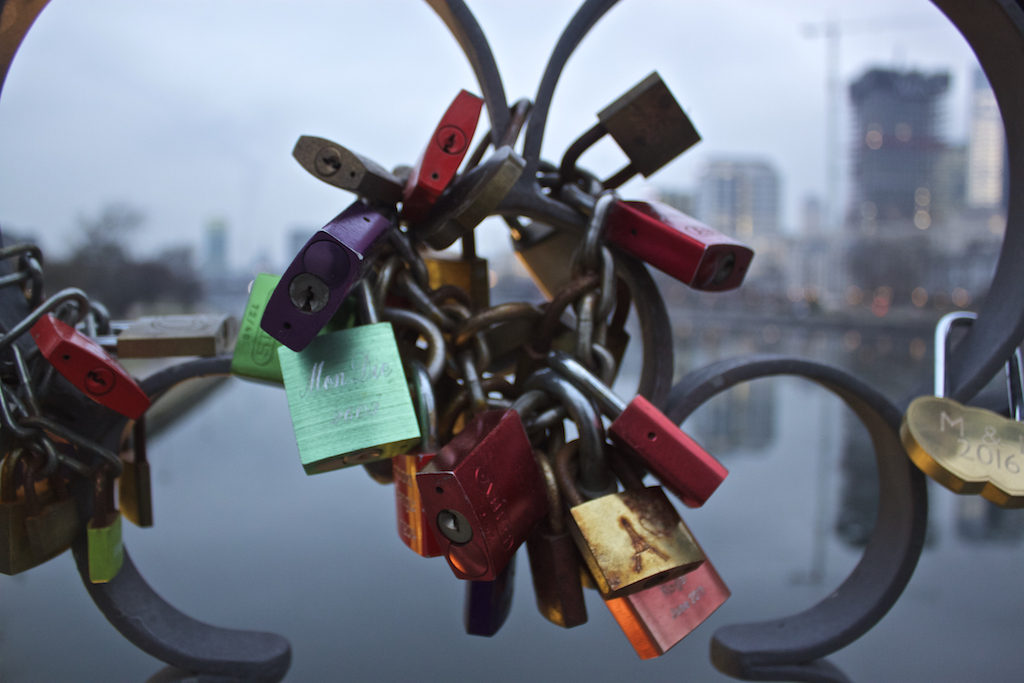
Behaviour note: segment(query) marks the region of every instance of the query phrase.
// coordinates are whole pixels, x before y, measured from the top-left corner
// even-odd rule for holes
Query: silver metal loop
[[[16,325],[0,339],[0,353],[4,350],[29,329],[41,318],[63,304],[69,302],[74,302],[78,304],[76,311],[77,316],[71,324],[73,326],[83,319],[90,310],[90,301],[84,292],[77,288],[67,288],[55,294],[48,299],[30,314]]]
[[[948,337],[954,325],[967,325],[977,319],[977,314],[969,311],[954,311],[941,317],[936,325],[934,337],[934,396],[941,397],[946,397],[946,358],[948,350]]]
[[[443,373],[447,348],[445,340],[441,331],[433,322],[423,315],[408,310],[390,307],[384,307],[379,311],[380,319],[395,324],[414,328],[424,337],[428,346],[428,355],[426,365],[431,384],[435,384]]]
[[[575,355],[586,367],[594,367],[592,351],[595,340],[595,320],[597,304],[597,294],[591,291],[583,295],[578,303],[576,321]]]
[[[1024,359],[1020,348],[1018,346],[1014,351],[1007,363],[1005,370],[1007,383],[1009,414],[1016,421],[1024,421]]]
[[[580,251],[580,263],[585,270],[596,271],[601,267],[601,250],[605,243],[607,217],[609,209],[618,198],[617,194],[613,191],[605,191],[598,196],[594,205],[593,213],[589,220]]]
[[[435,452],[439,446],[438,441],[438,427],[436,398],[433,387],[433,381],[425,365],[417,359],[407,359],[405,363],[407,376],[409,380],[410,390],[413,395],[421,435],[420,450],[425,453]]]

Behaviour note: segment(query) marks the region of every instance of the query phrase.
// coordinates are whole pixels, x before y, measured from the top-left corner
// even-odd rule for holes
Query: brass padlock
[[[653,72],[598,114],[599,123],[582,135],[569,147],[561,163],[563,179],[571,181],[578,175],[574,168],[580,155],[608,132],[629,159],[629,164],[602,183],[605,188],[617,188],[638,172],[647,178],[702,139],[657,72]]]
[[[561,491],[570,503],[570,530],[602,596],[606,598],[622,597],[665,582],[695,569],[704,562],[704,554],[660,487],[631,488],[584,502],[575,484],[571,469],[572,451],[564,448],[556,457],[556,473]]]
[[[139,527],[145,528],[153,526],[153,508],[150,466],[147,457],[145,416],[138,418],[132,429],[131,449],[121,455],[123,468],[118,487],[120,509],[124,517]]]
[[[984,409],[966,406],[945,396],[945,358],[948,334],[955,324],[971,322],[977,316],[969,312],[953,312],[940,319],[935,332],[935,396],[920,396],[911,402],[901,424],[900,435],[903,445],[914,464],[926,474],[953,492],[963,494],[977,494],[998,505],[1008,508],[1024,507],[1024,424],[1021,420],[1022,385],[1020,349],[1015,350],[1006,367],[1014,418],[1008,418]]]
[[[20,448],[5,455],[0,470],[0,573],[14,575],[44,563],[67,549],[80,528],[75,501],[68,496],[55,501],[49,489],[38,490],[27,460],[28,453]],[[57,506],[47,510],[48,502],[55,502]]]
[[[486,259],[473,256],[458,259],[444,258],[438,255],[430,255],[423,258],[428,274],[428,283],[431,289],[437,289],[447,285],[459,288],[467,294],[473,311],[490,308],[490,287],[488,263]]]
[[[143,317],[133,322],[117,336],[117,355],[121,358],[148,358],[194,356],[208,357],[230,352],[234,347],[239,328],[238,321],[232,316],[217,314],[189,314]]]
[[[537,287],[549,301],[572,280],[572,271],[568,265],[582,238],[581,234],[559,229],[538,222],[529,222],[513,228],[510,232],[515,255]]]

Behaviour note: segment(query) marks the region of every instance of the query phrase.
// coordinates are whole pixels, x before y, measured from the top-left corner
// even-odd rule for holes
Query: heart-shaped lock
[[[945,357],[947,337],[953,325],[975,319],[977,315],[967,312],[956,312],[944,316],[937,325],[935,339],[936,374],[935,379],[935,396],[922,396],[911,402],[901,424],[900,434],[903,445],[914,464],[930,477],[952,491],[961,494],[979,494],[991,502],[1006,508],[1024,507],[1024,422],[1020,422],[1022,401],[1021,355],[1018,348],[1006,365],[1012,419],[988,410],[963,405],[945,396]]]

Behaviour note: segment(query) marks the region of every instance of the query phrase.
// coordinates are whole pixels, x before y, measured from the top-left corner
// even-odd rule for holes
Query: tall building
[[[718,159],[708,162],[700,175],[696,205],[696,217],[719,231],[740,239],[779,234],[780,186],[779,175],[775,167],[765,161]]]
[[[920,72],[875,68],[866,72],[851,84],[849,91],[853,109],[853,162],[851,204],[848,214],[848,223],[869,233],[885,223],[904,223],[925,231],[934,221],[935,171],[946,148],[940,134],[942,98],[949,88],[950,76],[945,71],[927,75]]]
[[[970,92],[969,131],[967,151],[966,201],[972,209],[1001,210],[1004,202],[1004,177],[1006,173],[1006,146],[1004,129],[995,97],[983,72],[978,67],[973,76]]]
[[[207,224],[204,234],[203,262],[202,266],[204,271],[211,274],[225,274],[228,270],[228,228],[226,222],[221,219],[213,219]]]

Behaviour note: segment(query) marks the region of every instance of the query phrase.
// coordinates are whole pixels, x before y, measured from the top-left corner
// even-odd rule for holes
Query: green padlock
[[[279,384],[283,382],[277,350],[282,344],[261,329],[260,323],[266,305],[281,276],[260,272],[253,281],[248,300],[241,322],[231,364],[231,373],[245,378]],[[320,334],[352,327],[355,323],[355,303],[350,296],[342,304],[338,312]]]
[[[122,567],[124,558],[121,516],[114,503],[114,492],[113,479],[106,476],[104,472],[97,474],[93,516],[87,527],[87,541],[89,576],[91,583],[105,583],[114,579]]]
[[[317,337],[300,353],[281,346],[278,352],[288,403],[302,464],[308,475],[348,466],[391,458],[406,451],[420,439],[418,422],[405,381],[399,352],[390,323],[384,322],[337,331]]]

